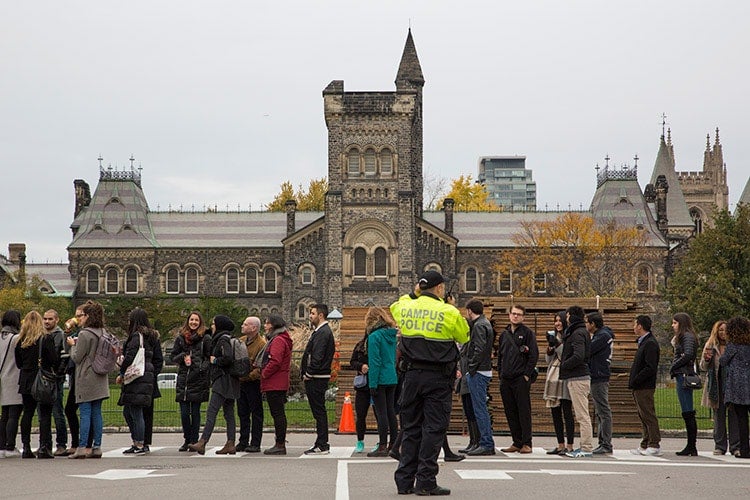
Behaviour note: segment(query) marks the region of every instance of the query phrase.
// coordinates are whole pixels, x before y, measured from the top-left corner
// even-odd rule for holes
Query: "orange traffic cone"
[[[354,415],[350,396],[350,392],[345,393],[344,401],[342,406],[340,423],[338,430],[339,433],[356,433]]]

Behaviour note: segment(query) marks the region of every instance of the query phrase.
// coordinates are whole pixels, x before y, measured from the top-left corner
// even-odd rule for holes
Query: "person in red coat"
[[[265,450],[264,455],[286,455],[285,443],[286,439],[287,421],[285,413],[286,396],[290,385],[290,373],[292,341],[283,318],[277,315],[269,315],[265,321],[264,326],[267,343],[256,362],[261,367],[261,392],[265,393],[270,413],[274,421],[275,433],[275,445]]]

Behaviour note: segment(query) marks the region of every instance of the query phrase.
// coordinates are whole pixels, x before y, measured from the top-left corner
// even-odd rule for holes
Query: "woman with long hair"
[[[731,406],[736,418],[739,438],[739,452],[734,455],[739,458],[750,458],[750,436],[748,418],[750,411],[750,320],[744,317],[734,317],[727,322],[727,331],[728,343],[724,354],[720,360],[720,364],[727,369],[725,399],[727,404]]]
[[[388,452],[397,438],[398,426],[395,410],[395,403],[394,396],[397,382],[396,363],[397,332],[394,320],[386,309],[379,307],[371,307],[365,317],[365,321],[367,336],[367,348],[369,364],[368,382],[378,424],[379,442],[378,447],[366,455],[370,457],[381,457],[388,456]]]
[[[575,431],[571,399],[566,380],[559,380],[559,370],[561,361],[563,345],[562,339],[563,333],[567,327],[566,311],[562,311],[554,315],[554,330],[547,334],[548,347],[546,352],[547,370],[543,396],[547,406],[551,411],[558,446],[546,452],[550,455],[562,455],[573,450]]]
[[[2,329],[0,333],[0,404],[2,411],[0,418],[0,457],[14,458],[21,455],[16,446],[16,438],[23,405],[22,397],[18,390],[18,382],[20,371],[15,362],[15,350],[19,337],[19,330],[21,326],[21,319],[20,312],[16,310],[7,310],[2,317]]]
[[[355,453],[362,453],[364,450],[364,439],[366,431],[366,420],[368,411],[371,405],[371,399],[369,386],[366,382],[364,385],[355,386],[355,427],[357,438],[355,449]],[[362,336],[353,349],[350,361],[350,367],[358,373],[356,374],[367,376],[369,369],[367,346],[368,331]]]
[[[261,392],[265,394],[271,416],[274,422],[275,438],[275,445],[265,450],[264,455],[286,455],[285,443],[286,439],[287,423],[285,408],[287,394],[290,384],[290,373],[292,341],[283,318],[277,315],[269,315],[264,322],[264,327],[267,343],[261,355]]]
[[[725,400],[726,378],[726,368],[721,365],[720,360],[726,349],[727,342],[726,321],[720,320],[714,324],[709,338],[704,346],[699,365],[700,369],[707,372],[706,383],[704,387],[701,402],[704,407],[711,408],[713,420],[713,437],[715,444],[714,455],[724,455],[728,450],[732,455],[739,450],[739,438],[737,432],[737,424],[734,412],[728,410]]]
[[[190,444],[197,442],[199,438],[201,405],[209,400],[209,364],[211,340],[210,334],[206,333],[206,329],[202,315],[197,311],[191,311],[183,326],[180,330],[175,340],[171,355],[172,362],[178,365],[178,372],[176,386],[176,400],[179,404],[184,441],[183,445],[179,448],[179,452],[187,452]]]
[[[70,357],[76,365],[75,374],[75,397],[79,407],[80,423],[79,447],[68,458],[74,459],[95,458],[102,458],[101,446],[103,431],[103,422],[101,408],[103,400],[109,398],[109,390],[108,375],[97,374],[93,369],[93,362],[99,341],[104,331],[104,314],[103,307],[97,302],[89,300],[77,309],[76,316],[78,324],[82,327],[77,337],[69,336],[66,340],[71,347]],[[83,446],[88,446],[90,434],[93,434],[91,449]]]
[[[144,409],[152,404],[155,380],[153,360],[154,352],[159,349],[158,334],[151,326],[146,312],[141,308],[137,307],[129,313],[128,338],[123,346],[123,359],[116,383],[123,384],[118,405],[123,406],[123,413],[130,430],[132,446],[124,451],[125,454],[142,455],[146,453],[144,446],[145,440],[145,430]],[[144,347],[145,362],[143,375],[124,385],[123,378],[127,370],[134,362],[140,347]]]
[[[51,419],[52,415],[52,404],[37,403],[31,393],[33,384],[39,369],[39,358],[41,358],[41,367],[46,370],[54,370],[59,362],[59,353],[54,344],[52,336],[48,334],[43,324],[42,317],[37,311],[31,311],[24,317],[15,349],[15,358],[16,364],[20,371],[18,382],[18,392],[22,395],[23,407],[23,415],[21,419],[21,435],[23,446],[22,458],[35,458],[30,445],[32,420],[38,404],[39,412],[39,449],[35,457],[41,459],[54,458],[52,451]]]
[[[675,453],[680,456],[698,456],[697,445],[697,428],[693,400],[693,390],[684,386],[684,379],[686,375],[695,374],[695,361],[698,342],[691,318],[687,313],[679,312],[673,315],[672,326],[675,335],[671,341],[674,351],[674,357],[670,369],[670,376],[675,379],[676,390],[687,432],[687,444],[683,450]]]

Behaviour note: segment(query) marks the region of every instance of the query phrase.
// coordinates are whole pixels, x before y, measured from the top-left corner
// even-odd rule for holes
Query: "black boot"
[[[449,446],[447,435],[445,435],[442,447],[444,452],[444,460],[447,462],[457,462],[463,460],[465,457],[465,455],[453,453]]]
[[[467,453],[477,447],[479,443],[479,432],[478,425],[476,421],[468,421],[468,428],[470,440],[468,445],[462,449],[458,449],[459,453]]]
[[[683,412],[682,416],[686,426],[687,438],[687,443],[684,449],[675,454],[679,456],[698,456],[696,444],[697,440],[697,424],[695,416],[695,411],[690,411],[688,412]]]

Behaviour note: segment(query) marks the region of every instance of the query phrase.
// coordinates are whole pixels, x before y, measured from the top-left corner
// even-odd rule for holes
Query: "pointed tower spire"
[[[657,186],[660,175],[669,188],[666,194],[666,202],[667,218],[669,222],[670,234],[673,228],[676,229],[678,234],[691,231],[694,225],[689,213],[682,189],[679,182],[675,167],[675,160],[672,150],[671,141],[669,146],[662,135],[660,139],[660,144],[651,178],[650,184]],[[669,136],[671,140],[671,134]]]
[[[720,145],[719,133],[719,129],[717,126],[716,130],[715,145],[716,146]]]
[[[409,28],[407,37],[401,60],[399,66],[395,82],[397,90],[412,88],[421,89],[425,82],[410,28]]]

